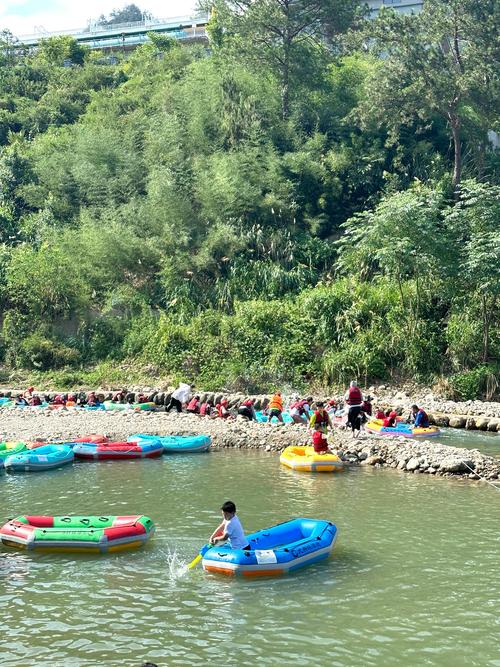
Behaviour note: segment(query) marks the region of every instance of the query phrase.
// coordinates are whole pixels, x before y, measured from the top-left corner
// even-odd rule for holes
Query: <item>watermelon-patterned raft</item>
[[[164,450],[160,441],[151,439],[147,441],[135,442],[78,443],[73,446],[73,450],[75,457],[80,459],[99,460],[127,459],[148,458],[158,457],[162,455]]]
[[[154,534],[155,527],[153,522],[149,517],[142,515],[125,516],[21,516],[7,522],[0,530],[0,538],[3,544],[7,546],[22,549],[60,552],[107,553],[140,547]]]

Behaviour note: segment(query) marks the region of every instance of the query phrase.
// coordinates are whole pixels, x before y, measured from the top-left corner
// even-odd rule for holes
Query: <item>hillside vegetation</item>
[[[355,2],[338,1],[217,3],[210,27],[210,47],[186,46],[157,35],[134,52],[114,59],[87,51],[68,37],[46,39],[36,54],[22,56],[6,36],[0,56],[0,294],[2,309],[1,354],[8,369],[63,370],[58,377],[68,385],[82,382],[83,370],[101,364],[114,371],[123,362],[147,365],[155,375],[195,380],[206,389],[268,390],[277,385],[299,388],[342,383],[354,377],[367,381],[410,378],[430,382],[443,378],[456,397],[467,398],[496,391],[500,355],[500,218],[498,156],[486,133],[498,128],[497,16],[494,2],[428,0],[418,17],[382,12],[377,21],[364,21]]]

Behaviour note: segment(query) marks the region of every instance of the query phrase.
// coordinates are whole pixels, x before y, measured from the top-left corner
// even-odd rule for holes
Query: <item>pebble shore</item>
[[[34,408],[12,408],[2,410],[0,414],[0,438],[6,440],[29,440],[68,441],[83,434],[100,433],[110,436],[114,440],[123,440],[133,433],[148,433],[162,435],[182,435],[205,434],[212,436],[213,448],[260,449],[274,453],[281,451],[287,446],[309,444],[310,436],[305,426],[293,424],[280,425],[249,422],[240,417],[232,420],[209,419],[184,413],[117,411],[102,411],[88,412],[72,408],[55,410]],[[350,432],[336,429],[331,444],[348,465],[366,465],[395,468],[414,474],[425,474],[483,481],[494,481],[500,477],[500,459],[484,455],[477,450],[450,447],[428,440],[421,441],[402,438],[382,438],[362,433],[358,439],[352,439]]]

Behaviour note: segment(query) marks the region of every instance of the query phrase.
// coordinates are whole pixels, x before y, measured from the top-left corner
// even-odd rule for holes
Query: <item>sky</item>
[[[16,36],[37,33],[40,27],[47,31],[53,31],[85,27],[90,19],[95,19],[102,14],[108,15],[113,9],[119,9],[129,4],[134,3],[144,11],[148,11],[157,17],[162,18],[191,15],[196,7],[196,0],[44,0],[0,0],[0,30],[8,29]]]

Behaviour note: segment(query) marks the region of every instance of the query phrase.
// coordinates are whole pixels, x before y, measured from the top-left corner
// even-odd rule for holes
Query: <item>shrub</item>
[[[53,368],[59,368],[76,364],[80,361],[80,355],[79,351],[63,344],[45,337],[40,333],[33,333],[22,340],[17,351],[17,365],[29,369],[47,370]]]
[[[481,398],[486,394],[492,394],[496,391],[498,384],[496,378],[499,372],[495,373],[493,368],[483,365],[472,370],[459,373],[450,376],[449,381],[450,386],[453,392],[453,398],[460,400],[472,400]]]

